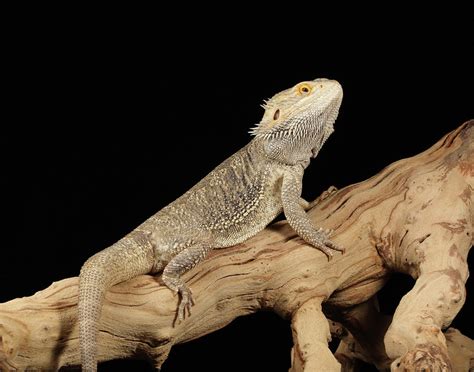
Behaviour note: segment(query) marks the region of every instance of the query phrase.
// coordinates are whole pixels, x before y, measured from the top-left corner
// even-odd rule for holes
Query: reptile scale
[[[191,291],[180,277],[204,259],[210,250],[232,246],[242,242],[260,232],[279,214],[283,211],[289,224],[301,238],[331,258],[334,251],[344,251],[329,239],[331,231],[315,228],[305,213],[311,204],[301,198],[303,174],[311,159],[315,157],[333,130],[343,94],[340,84],[335,80],[318,79],[311,81],[303,82],[274,96],[263,105],[265,112],[261,122],[250,131],[254,137],[252,141],[217,167],[186,193],[151,217],[122,239],[87,260],[80,271],[78,314],[82,370],[87,371],[97,371],[97,341],[98,323],[105,293],[111,286],[142,274],[162,272],[162,280],[169,289],[178,293],[180,298],[177,313],[177,321],[181,322],[194,303]]]

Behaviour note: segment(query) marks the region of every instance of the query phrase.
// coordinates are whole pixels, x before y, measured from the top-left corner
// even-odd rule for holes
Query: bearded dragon
[[[303,173],[333,131],[333,125],[337,117],[343,94],[340,84],[335,80],[317,79],[298,84],[275,95],[263,105],[265,112],[259,124],[250,131],[254,137],[247,145],[223,162],[186,193],[151,217],[122,239],[87,260],[80,271],[78,314],[82,369],[88,371],[95,371],[97,367],[97,340],[98,324],[105,292],[113,285],[142,274],[162,272],[162,280],[169,289],[179,294],[177,321],[182,322],[194,303],[191,291],[181,278],[183,274],[197,265],[213,249],[229,247],[242,242],[260,232],[278,215],[283,211],[288,222],[298,235],[311,245],[325,253],[330,260],[334,251],[344,251],[329,239],[331,231],[316,228],[305,213],[310,204],[301,198]]]

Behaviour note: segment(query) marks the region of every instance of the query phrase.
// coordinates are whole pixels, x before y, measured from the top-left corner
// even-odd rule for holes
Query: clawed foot
[[[319,203],[323,201],[329,197],[330,196],[336,193],[339,190],[334,186],[330,186],[329,188],[321,193],[321,195],[311,202],[309,202],[307,207],[304,209],[308,210],[311,209]]]
[[[331,260],[333,256],[333,251],[338,251],[344,254],[345,250],[345,249],[339,246],[332,242],[329,238],[332,234],[334,231],[331,229],[327,229],[319,228],[317,231],[319,243],[314,246],[326,254],[328,258],[328,260]]]
[[[191,308],[195,303],[192,294],[191,290],[187,287],[186,286],[182,286],[178,289],[177,293],[178,292],[180,296],[179,307],[178,305],[177,316],[175,322],[176,323],[178,324],[182,322],[186,317],[186,311],[190,317],[191,313]]]

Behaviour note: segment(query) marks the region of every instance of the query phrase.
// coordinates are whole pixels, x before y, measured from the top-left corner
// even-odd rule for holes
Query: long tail
[[[154,263],[153,249],[144,233],[135,231],[113,245],[89,258],[81,269],[79,284],[79,292],[78,313],[80,340],[82,370],[88,372],[97,370],[97,341],[98,325],[105,293],[111,286],[139,275],[148,273],[152,270]]]

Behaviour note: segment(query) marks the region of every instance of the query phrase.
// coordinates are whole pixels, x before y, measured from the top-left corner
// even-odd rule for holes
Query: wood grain
[[[366,181],[323,194],[308,213],[316,226],[334,229],[333,240],[347,249],[344,255],[337,254],[329,263],[324,254],[303,242],[284,221],[276,223],[243,244],[212,252],[208,259],[183,277],[193,290],[196,303],[189,318],[173,328],[178,298],[161,283],[159,277],[141,276],[115,286],[107,293],[100,324],[98,357],[101,361],[135,356],[151,358],[157,367],[161,367],[173,345],[194,339],[224,327],[235,318],[264,309],[273,311],[286,318],[291,318],[294,342],[291,371],[311,371],[354,370],[357,358],[372,363],[380,369],[417,370],[428,367],[434,370],[463,370],[473,363],[474,343],[453,329],[443,333],[463,305],[466,293],[464,285],[468,275],[467,256],[473,242],[474,154],[474,119],[447,135],[423,153],[394,163]],[[0,304],[0,364],[5,369],[52,369],[79,364],[79,348],[76,315],[78,278],[67,278],[33,295]],[[407,273],[416,279],[415,286],[401,301],[392,319],[380,316],[373,296],[383,287],[392,271]],[[326,316],[339,322],[339,332],[332,332],[343,339],[335,358],[326,348],[330,328]]]

